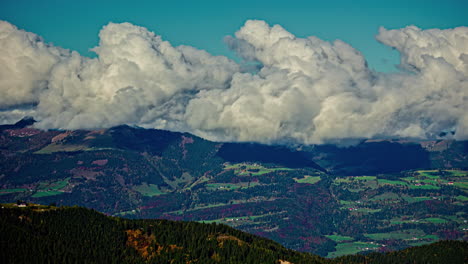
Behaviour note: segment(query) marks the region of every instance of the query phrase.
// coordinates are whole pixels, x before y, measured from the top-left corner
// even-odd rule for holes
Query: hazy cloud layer
[[[312,144],[360,138],[404,137],[435,138],[442,132],[455,131],[456,139],[468,139],[468,28],[422,30],[413,26],[397,30],[380,29],[376,40],[401,52],[401,73],[377,73],[369,69],[361,53],[342,41],[327,42],[314,37],[298,38],[278,25],[272,27],[262,21],[247,21],[234,37],[225,37],[226,44],[248,62],[258,63],[261,67],[257,73],[248,72],[246,67],[221,56],[214,56],[204,51],[186,46],[173,47],[170,43],[144,28],[125,23],[119,24],[110,23],[100,31],[100,45],[93,49],[98,56],[92,59],[47,44],[36,35],[18,29],[7,22],[0,22],[0,122],[8,122],[24,113],[35,117],[39,128],[88,129],[107,127],[126,123],[140,126],[191,132],[209,139],[228,141],[254,141],[268,143],[283,143],[290,142]]]

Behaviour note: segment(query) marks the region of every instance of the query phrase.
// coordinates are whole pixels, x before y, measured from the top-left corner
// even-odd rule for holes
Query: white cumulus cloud
[[[401,55],[401,67],[404,71],[397,73],[381,73],[370,70],[363,55],[357,50],[342,41],[327,42],[315,37],[299,38],[278,25],[270,26],[265,21],[250,20],[233,36],[225,37],[226,44],[245,60],[258,64],[259,70],[253,73],[244,71],[245,67],[222,56],[214,56],[204,51],[187,46],[175,47],[147,29],[127,23],[118,24],[110,23],[101,30],[99,46],[94,48],[97,58],[89,58],[47,44],[38,36],[18,29],[7,22],[0,22],[0,122],[7,122],[24,112],[34,116],[39,122],[35,125],[41,128],[88,129],[108,127],[120,124],[132,124],[147,127],[187,131],[209,139],[228,141],[253,141],[267,143],[288,143],[317,144],[351,139],[396,137],[435,138],[440,132],[453,130],[457,139],[468,139],[468,27],[422,30],[414,26],[393,30],[380,29],[376,40],[398,50]]]
[[[17,29],[14,25],[4,21],[0,21],[0,108],[4,108],[24,104],[30,104],[37,103],[38,96],[43,90],[47,89],[47,82],[49,78],[51,69],[62,57],[67,55],[67,51],[59,48],[48,45],[37,35]]]

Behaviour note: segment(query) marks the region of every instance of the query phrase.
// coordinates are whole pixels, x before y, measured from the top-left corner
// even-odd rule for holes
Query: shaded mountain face
[[[348,251],[359,252],[366,248],[377,250],[397,249],[441,239],[458,239],[466,237],[463,223],[468,217],[465,211],[468,198],[466,183],[468,179],[466,142],[446,141],[406,142],[383,141],[377,142],[364,142],[354,147],[340,148],[333,146],[305,146],[299,151],[281,147],[256,144],[211,142],[189,134],[125,126],[93,131],[41,131],[30,127],[28,122],[0,127],[0,202],[23,200],[45,204],[74,205],[86,206],[108,214],[136,218],[158,218],[225,223],[245,231],[275,240],[290,248],[316,253],[325,256],[338,256]]]
[[[27,127],[33,125],[36,121],[31,117],[25,117],[16,123],[11,125],[0,125],[0,130],[9,129],[19,129]]]
[[[224,143],[216,155],[220,156],[224,160],[231,163],[254,162],[275,164],[288,167],[289,168],[299,168],[308,167],[317,169],[324,172],[326,171],[306,156],[306,152],[294,151],[285,147],[275,146],[269,146],[252,143]]]
[[[117,127],[111,128],[108,132],[112,138],[113,145],[118,149],[120,149],[138,152],[145,152],[149,153],[153,155],[161,155],[164,150],[170,145],[182,137],[181,133],[165,131],[161,130],[140,129],[134,128],[127,126],[119,126]]]
[[[385,141],[379,142],[368,142],[345,148],[341,148],[333,145],[317,146],[309,152],[309,157],[320,164],[327,166],[332,170],[334,174],[343,175],[370,175],[382,173],[396,173],[406,170],[431,167],[430,153],[423,148],[420,144],[414,142],[401,144],[401,143]]]

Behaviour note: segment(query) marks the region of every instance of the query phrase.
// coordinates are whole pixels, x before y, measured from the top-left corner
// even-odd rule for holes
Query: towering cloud
[[[100,31],[100,45],[94,49],[98,56],[95,60],[83,57],[75,53],[56,64],[50,74],[49,89],[40,94],[39,99],[38,112],[39,126],[44,128],[55,127],[68,129],[106,127],[126,123],[141,125],[145,124],[165,128],[177,125],[181,121],[179,117],[184,111],[184,104],[194,93],[205,90],[225,88],[234,73],[238,71],[238,65],[224,57],[216,57],[194,48],[182,46],[176,48],[146,29],[126,23],[120,24],[110,23]]]
[[[67,56],[68,52],[56,47],[50,46],[43,42],[41,38],[34,34],[19,30],[14,26],[4,21],[0,21],[0,109],[23,104],[30,104],[37,103],[39,95],[47,88],[47,83],[50,77],[50,71],[55,64],[60,61],[63,56]]]
[[[147,29],[126,23],[106,25],[100,32],[100,45],[94,49],[98,57],[93,59],[46,44],[36,35],[19,30],[7,22],[0,22],[0,110],[0,122],[8,121],[24,112],[38,119],[37,127],[70,129],[107,127],[124,123],[157,128],[188,131],[210,139],[229,141],[254,141],[268,143],[294,142],[307,144],[333,142],[354,138],[395,137],[433,138],[443,131],[456,131],[455,138],[468,139],[468,28],[464,27],[446,30],[421,30],[413,26],[398,30],[380,29],[377,40],[401,52],[401,73],[378,73],[369,69],[361,53],[342,41],[326,42],[315,37],[298,38],[278,25],[271,27],[264,22],[250,20],[232,37],[226,37],[226,43],[245,60],[260,64],[259,72],[243,72],[243,67],[222,56],[213,56],[204,51],[185,46],[174,47]]]
[[[312,37],[304,39],[297,38],[278,25],[271,27],[262,21],[249,21],[234,36],[225,39],[229,46],[245,59],[259,62],[263,67],[257,75],[239,74],[234,76],[230,89],[220,91],[214,90],[199,94],[188,106],[187,120],[192,127],[201,129],[200,133],[208,133],[212,136],[223,130],[223,136],[233,140],[247,140],[264,141],[291,140],[306,143],[322,143],[348,138],[392,137],[414,137],[419,138],[436,137],[441,131],[462,128],[457,133],[458,138],[466,137],[463,118],[468,109],[468,90],[466,60],[468,44],[468,27],[444,31],[438,30],[421,31],[415,27],[389,31],[382,29],[376,39],[399,50],[402,54],[402,67],[409,69],[411,73],[389,74],[375,73],[368,69],[362,54],[342,41],[331,43]],[[211,109],[208,114],[203,114],[208,105]]]

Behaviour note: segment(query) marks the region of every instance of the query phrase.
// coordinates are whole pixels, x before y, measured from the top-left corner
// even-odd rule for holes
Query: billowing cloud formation
[[[468,28],[459,28],[445,31],[437,30],[422,31],[414,27],[388,31],[381,28],[378,40],[399,50],[402,54],[402,66],[411,69],[413,73],[389,74],[376,73],[369,70],[363,57],[357,50],[339,40],[331,43],[312,37],[305,39],[297,38],[278,25],[271,27],[262,21],[249,21],[236,33],[235,38],[229,37],[225,41],[245,59],[257,61],[264,66],[257,75],[245,74],[236,74],[229,89],[207,91],[199,94],[188,105],[187,120],[191,127],[200,128],[199,133],[210,133],[216,135],[219,131],[228,132],[229,139],[261,141],[291,140],[306,143],[321,143],[338,139],[384,137],[410,137],[423,138],[437,136],[442,130],[463,128],[468,110],[468,84],[467,80]],[[466,128],[457,132],[457,138],[466,138]]]
[[[98,56],[95,60],[83,57],[75,53],[55,65],[49,76],[49,89],[39,96],[38,114],[39,126],[47,128],[54,127],[71,129],[105,127],[126,123],[135,124],[154,123],[155,126],[161,127],[172,126],[168,122],[180,122],[178,115],[184,112],[184,101],[188,100],[196,92],[205,90],[226,88],[233,74],[238,71],[238,65],[224,57],[216,57],[194,48],[182,46],[176,48],[147,30],[127,23],[117,24],[110,23],[100,31],[100,45],[94,49]]]
[[[51,69],[67,52],[59,48],[45,44],[41,38],[34,34],[19,30],[9,23],[0,21],[0,109],[21,104],[30,104],[37,103],[38,97],[43,90],[47,88],[47,82],[49,78]]]
[[[261,67],[257,73],[242,72],[243,67],[222,56],[213,56],[204,51],[185,46],[175,47],[144,28],[125,23],[107,25],[100,31],[100,44],[94,50],[98,56],[92,59],[48,45],[35,35],[18,29],[6,22],[0,22],[0,110],[0,121],[9,120],[23,111],[39,120],[37,127],[67,129],[108,127],[124,123],[157,128],[192,132],[206,138],[225,141],[254,141],[268,143],[282,143],[291,142],[309,144],[332,142],[355,138],[398,137],[433,138],[443,131],[456,131],[455,138],[468,140],[468,28],[464,27],[446,30],[422,30],[413,26],[398,30],[380,29],[377,39],[384,44],[396,48],[401,54],[401,65],[407,72],[387,74],[374,72],[369,69],[361,53],[342,41],[326,42],[315,37],[298,38],[278,25],[271,27],[263,21],[248,21],[233,37],[226,37],[226,43],[244,59],[258,63]],[[25,104],[31,104],[30,108],[25,110]]]

